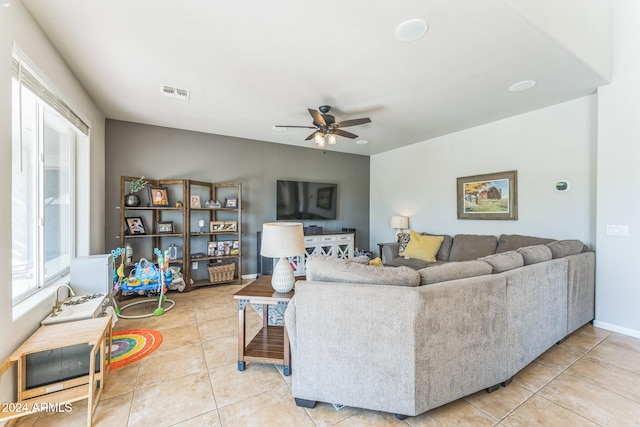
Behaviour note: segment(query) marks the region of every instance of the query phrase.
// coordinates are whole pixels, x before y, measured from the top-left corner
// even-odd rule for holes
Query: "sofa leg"
[[[560,345],[561,344],[569,338],[569,335],[566,336],[557,342],[556,345]]]
[[[485,389],[487,393],[491,393],[499,389],[500,388],[500,384],[495,384],[497,385],[494,385]]]
[[[507,380],[501,383],[502,386],[505,387],[506,387],[512,382],[513,378],[514,377],[512,377]]]
[[[314,408],[317,402],[316,401],[303,399],[298,398],[294,398],[295,400],[295,402],[298,407],[313,408]]]
[[[401,420],[403,420],[407,418],[407,416],[405,415],[398,414],[394,414],[396,419]]]

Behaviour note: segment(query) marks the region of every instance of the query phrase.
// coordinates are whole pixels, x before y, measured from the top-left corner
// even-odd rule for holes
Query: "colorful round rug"
[[[111,370],[118,369],[135,362],[150,354],[158,348],[162,342],[162,335],[159,331],[144,329],[135,329],[131,330],[113,331],[110,349],[111,353]]]

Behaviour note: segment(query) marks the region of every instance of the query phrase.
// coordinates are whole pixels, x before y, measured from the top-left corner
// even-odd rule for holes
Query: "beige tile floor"
[[[162,316],[139,319],[119,319],[115,329],[150,328],[163,332],[163,343],[153,354],[136,363],[110,373],[94,419],[96,426],[181,426],[383,426],[396,425],[425,426],[625,426],[640,425],[640,340],[586,325],[561,344],[550,349],[518,374],[510,385],[491,394],[481,391],[416,417],[400,421],[390,414],[346,407],[338,411],[328,404],[320,403],[313,409],[297,408],[291,395],[291,377],[283,376],[281,368],[268,364],[249,363],[244,373],[237,370],[237,307],[232,295],[243,286],[228,285],[198,289],[188,294],[170,294],[177,306]],[[86,418],[86,403],[75,403],[71,413],[46,414],[21,418],[16,426],[83,426]],[[249,325],[254,333],[261,327],[261,317],[253,310],[248,310]]]

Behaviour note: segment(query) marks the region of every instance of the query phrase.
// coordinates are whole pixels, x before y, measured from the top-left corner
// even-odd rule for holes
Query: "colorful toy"
[[[117,281],[119,289],[124,292],[132,292],[142,294],[145,292],[159,294],[157,308],[151,313],[134,316],[127,316],[121,313],[127,308],[139,304],[151,302],[155,302],[155,299],[145,299],[128,304],[120,308],[116,308],[116,313],[119,317],[126,318],[140,318],[161,315],[175,306],[175,301],[166,298],[166,285],[172,282],[172,276],[168,269],[170,260],[169,254],[169,250],[164,251],[164,255],[158,248],[154,248],[154,254],[157,258],[157,265],[143,258],[139,261],[131,271],[128,278],[124,280],[124,265],[122,262],[118,270],[122,267],[120,272],[116,271]],[[124,256],[125,248],[119,248],[111,252],[120,256]],[[170,303],[169,307],[165,308],[162,305],[166,302]]]

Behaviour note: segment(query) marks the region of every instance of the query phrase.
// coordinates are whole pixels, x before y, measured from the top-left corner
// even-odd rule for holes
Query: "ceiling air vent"
[[[162,94],[169,97],[180,98],[178,99],[188,100],[190,95],[190,91],[185,89],[182,89],[164,85],[161,86]]]

